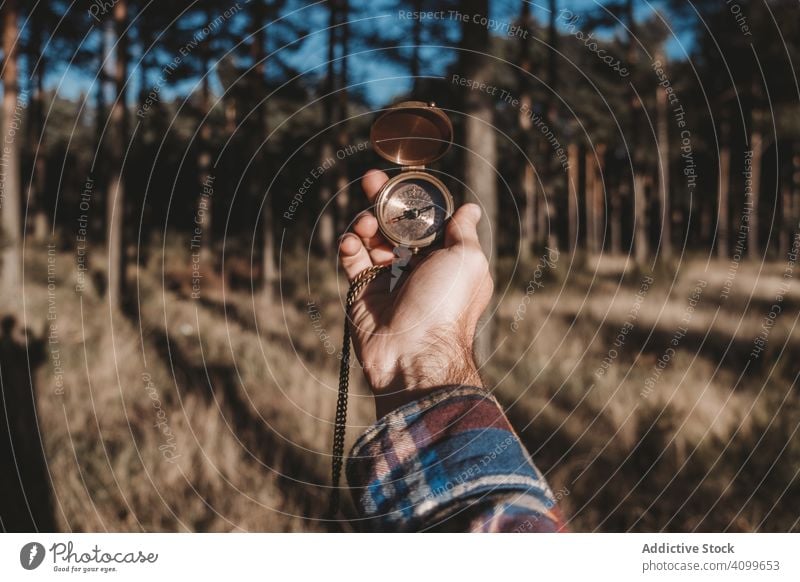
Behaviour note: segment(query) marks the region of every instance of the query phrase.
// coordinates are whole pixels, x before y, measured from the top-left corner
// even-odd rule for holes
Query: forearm
[[[347,474],[357,506],[367,529],[393,531],[440,530],[455,531],[556,531],[561,525],[552,493],[540,472],[536,468],[494,399],[477,387],[451,386],[434,390],[383,417],[358,440],[348,461]]]

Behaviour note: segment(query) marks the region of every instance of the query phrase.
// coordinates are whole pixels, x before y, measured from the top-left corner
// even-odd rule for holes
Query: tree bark
[[[199,108],[197,117],[200,124],[198,135],[197,182],[197,195],[195,213],[195,227],[200,230],[199,245],[199,255],[201,270],[208,272],[213,271],[213,221],[213,187],[214,177],[212,175],[211,128],[209,116],[211,108],[210,71],[210,59],[206,45],[201,48],[202,69],[201,92]],[[206,21],[210,20],[208,12],[205,12]]]
[[[547,100],[547,109],[548,121],[552,123],[555,113],[555,100],[554,96],[557,90],[558,79],[557,56],[559,36],[556,23],[558,16],[558,4],[557,0],[548,0],[548,42],[549,46],[547,64],[547,81],[549,86],[549,90]]]
[[[35,80],[29,115],[28,143],[33,164],[32,172],[28,182],[26,198],[31,214],[31,232],[33,240],[37,242],[42,242],[48,237],[49,222],[44,200],[46,172],[46,149],[44,129],[44,90],[43,81],[46,68],[47,59],[46,55],[41,53],[42,43],[42,22],[38,19],[31,19],[31,29],[30,53],[28,57],[28,62],[30,67],[37,63],[36,71],[31,71],[31,79]]]
[[[93,260],[93,246],[90,241],[102,241],[107,238],[108,233],[107,220],[109,216],[108,205],[112,204],[108,191],[108,171],[109,159],[105,144],[109,137],[105,135],[107,115],[106,91],[109,87],[110,79],[109,70],[114,66],[111,57],[111,49],[114,39],[114,21],[108,18],[100,32],[100,49],[95,96],[95,107],[94,122],[95,126],[94,159],[86,184],[91,184],[91,207],[88,220],[89,226],[88,240],[85,246],[84,265],[85,272],[93,275],[92,279],[97,295],[102,296],[107,290],[108,280],[98,276],[99,272],[92,268]],[[104,216],[103,210],[105,206],[106,211]]]
[[[548,0],[549,13],[548,24],[548,39],[547,80],[549,87],[546,106],[546,120],[550,128],[554,127],[557,114],[557,104],[554,96],[558,90],[558,71],[556,58],[559,38],[556,23],[558,12],[558,0]],[[559,248],[558,221],[558,210],[553,190],[555,173],[552,167],[551,155],[547,150],[550,146],[543,140],[539,140],[543,150],[544,186],[542,201],[545,206],[544,210],[547,220],[547,244],[550,249],[556,252]]]
[[[535,210],[536,198],[536,174],[531,159],[531,136],[532,124],[530,113],[533,109],[533,98],[531,94],[531,84],[530,77],[532,70],[532,60],[530,56],[530,44],[526,35],[521,35],[519,43],[519,64],[521,71],[519,75],[519,85],[521,94],[518,115],[518,120],[520,132],[519,144],[522,154],[523,171],[519,172],[520,180],[520,190],[523,194],[523,201],[522,222],[520,230],[520,257],[524,260],[530,259],[534,251],[536,231],[536,215]],[[520,24],[524,29],[529,30],[531,22],[530,11],[530,4],[524,0],[521,4]]]
[[[611,218],[610,222],[611,238],[611,253],[615,255],[622,254],[622,190],[626,187],[622,180],[617,179],[615,184],[609,188]]]
[[[114,7],[113,18],[117,39],[114,77],[115,85],[115,98],[111,111],[111,134],[110,147],[111,157],[107,212],[108,276],[108,290],[111,309],[121,309],[125,300],[127,256],[125,245],[124,220],[126,208],[126,201],[123,171],[125,147],[127,140],[127,117],[125,88],[127,72],[127,40],[125,31],[127,19],[127,0],[118,0]]]
[[[635,171],[633,184],[634,192],[634,242],[635,260],[638,265],[643,265],[646,261],[649,255],[649,246],[647,224],[647,201],[645,181],[645,174]]]
[[[340,149],[344,148],[349,144],[350,138],[348,127],[348,59],[350,30],[347,24],[349,9],[349,0],[340,0],[340,23],[339,30],[342,55],[339,66],[336,123],[337,121],[337,144]],[[345,233],[350,223],[349,206],[350,202],[349,189],[349,179],[347,158],[341,159],[337,155],[336,166],[336,199],[337,233]]]
[[[730,131],[728,121],[723,121],[721,125],[720,135],[721,145],[719,164],[718,191],[717,236],[717,255],[721,260],[727,257],[730,249],[729,232],[730,163],[731,154],[730,149]]]
[[[752,164],[751,169],[752,191],[752,211],[750,216],[748,236],[748,257],[751,259],[758,259],[760,255],[759,234],[759,213],[760,191],[760,182],[763,148],[763,138],[759,126],[759,119],[755,118],[753,122],[755,127],[751,133],[750,143],[752,151]]]
[[[334,108],[335,72],[335,58],[337,38],[338,8],[338,0],[328,0],[329,14],[327,69],[327,73],[323,99],[323,128],[319,159],[320,166],[325,165],[328,160],[333,160],[335,152],[330,127],[334,122],[335,113]],[[334,192],[335,180],[328,169],[320,179],[320,213],[317,229],[317,250],[324,256],[328,256],[333,252],[335,245],[335,209],[331,203]]]
[[[21,112],[18,97],[18,55],[19,33],[18,25],[19,9],[16,0],[6,0],[2,7],[3,23],[3,44],[4,58],[2,78],[4,91],[3,100],[2,135],[3,145],[0,188],[2,186],[2,236],[4,243],[2,254],[2,287],[6,298],[18,297],[21,289],[22,269],[21,242],[22,244],[20,162],[19,145],[15,134],[19,132]],[[12,308],[10,304],[4,308]]]
[[[534,244],[546,244],[546,233],[549,233],[548,222],[550,215],[548,207],[547,193],[546,191],[547,187],[544,185],[543,178],[540,177],[537,190],[539,195],[536,193],[533,194],[534,198],[536,226],[534,234]],[[546,164],[546,159],[541,165],[543,168]]]
[[[494,131],[494,104],[486,93],[475,91],[468,91],[465,96],[464,109],[464,142],[465,146],[464,163],[465,198],[482,206],[483,216],[478,226],[478,236],[489,263],[490,274],[495,275],[495,254],[493,250],[492,231],[497,224],[496,157],[496,137]],[[487,28],[469,21],[462,24],[462,46],[468,50],[463,53],[463,68],[465,75],[478,83],[491,81],[491,61],[486,57],[471,51],[484,51],[488,47],[489,37]],[[476,339],[475,352],[479,362],[485,361],[490,353],[493,330],[490,319],[482,322],[482,331]],[[471,14],[488,15],[488,0],[471,0],[465,3],[465,9]]]
[[[478,227],[478,233],[483,247],[492,265],[494,261],[494,253],[492,253],[492,225],[496,225],[497,214],[496,175],[496,141],[493,129],[493,107],[485,98],[468,99],[467,116],[465,124],[465,146],[467,150],[465,168],[465,182],[467,189],[467,199],[482,206],[484,217]],[[476,78],[488,79],[488,70],[476,71]]]
[[[568,203],[568,248],[571,252],[576,248],[578,233],[578,202],[579,182],[580,178],[579,173],[579,145],[572,143],[567,146],[568,158],[567,187]]]
[[[536,186],[537,176],[531,161],[525,160],[524,165],[523,172],[521,172],[522,182],[522,189],[524,197],[524,204],[522,222],[520,248],[520,256],[524,259],[530,259],[533,255],[536,238]]]
[[[596,178],[595,173],[594,150],[588,147],[584,153],[584,197],[586,224],[585,228],[586,234],[585,247],[588,254],[594,254],[596,251],[596,236],[595,232],[596,228],[595,222],[594,211],[595,201],[594,182]]]
[[[700,245],[712,240],[714,222],[713,219],[713,209],[711,201],[701,201],[697,202],[700,204],[700,229],[699,236],[697,240],[697,244]]]
[[[585,166],[586,176],[585,185],[587,232],[587,248],[590,253],[598,253],[602,252],[604,202],[603,197],[603,177],[604,159],[606,147],[604,144],[599,144],[592,150],[587,150],[585,158]]]
[[[275,259],[274,226],[274,218],[272,206],[272,201],[267,193],[267,198],[263,201],[262,208],[262,290],[266,298],[270,297],[278,275]],[[268,15],[262,0],[258,0],[254,5],[254,32],[252,50],[258,87],[266,89],[266,53]],[[269,130],[267,102],[260,105],[257,112],[257,126],[260,133],[259,137],[269,135]],[[263,146],[257,155],[258,175],[259,179],[266,177],[266,156]]]
[[[645,186],[644,167],[645,163],[641,149],[639,127],[642,105],[632,88],[627,92],[630,103],[630,143],[633,151],[632,158],[632,181],[634,204],[634,254],[636,263],[642,266],[649,256],[647,224],[648,201]],[[627,55],[629,66],[633,70],[638,62],[638,55],[635,43],[638,29],[633,10],[633,0],[626,0],[625,9],[628,30],[627,39]]]
[[[790,239],[793,227],[792,222],[793,211],[792,204],[792,190],[790,180],[784,179],[780,184],[781,227],[779,233],[779,257],[786,257],[790,247]]]
[[[790,231],[793,236],[800,227],[800,149],[796,140],[793,145],[791,172],[792,170],[791,183],[791,191],[792,207]]]
[[[668,120],[668,106],[666,89],[662,87],[657,87],[656,92],[658,156],[659,160],[659,201],[661,217],[661,235],[660,244],[662,257],[669,259],[672,255],[672,238],[670,192],[669,143]],[[655,58],[666,63],[666,57],[660,50]]]

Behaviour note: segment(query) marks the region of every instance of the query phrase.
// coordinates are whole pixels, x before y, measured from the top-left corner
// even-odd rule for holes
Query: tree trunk
[[[278,276],[275,261],[274,234],[274,218],[272,208],[272,201],[267,193],[267,198],[263,201],[261,219],[263,224],[262,255],[262,290],[266,298],[270,297]],[[257,86],[263,89],[266,96],[266,52],[268,15],[262,0],[258,0],[254,6],[254,32],[252,49]],[[260,137],[269,135],[267,103],[265,102],[259,106],[257,113],[257,125]],[[266,178],[267,168],[264,146],[259,149],[257,162],[259,170],[256,174],[260,178]]]
[[[210,273],[214,271],[213,248],[214,241],[213,232],[214,184],[215,179],[212,166],[212,130],[210,116],[212,104],[210,84],[211,58],[208,43],[202,43],[198,52],[202,65],[200,100],[197,111],[198,127],[196,192],[194,234],[191,245],[194,253],[199,253],[199,264],[202,272]],[[209,22],[212,18],[210,5],[207,5],[202,12],[204,22]]]
[[[496,137],[494,131],[494,104],[484,92],[469,91],[465,94],[464,113],[464,174],[466,199],[482,207],[483,216],[478,226],[478,236],[489,263],[490,274],[495,275],[495,257],[492,233],[497,225],[496,158]],[[462,26],[462,46],[468,50],[464,52],[462,65],[465,75],[478,83],[491,81],[492,65],[488,57],[468,51],[475,50],[485,50],[489,42],[487,27],[466,21]],[[480,364],[490,355],[493,332],[490,319],[482,322],[482,331],[476,339],[475,354]],[[463,4],[469,14],[488,14],[488,0],[471,0]]]
[[[550,89],[547,95],[547,108],[548,122],[552,123],[555,115],[555,95],[557,90],[558,78],[558,74],[557,59],[559,35],[556,24],[558,16],[558,4],[557,0],[548,0],[548,38],[547,81]]]
[[[567,146],[568,158],[567,187],[568,203],[568,248],[571,252],[576,248],[578,235],[578,204],[579,180],[579,145],[572,143]]]
[[[536,174],[531,161],[524,160],[524,167],[521,173],[522,181],[522,189],[524,196],[523,221],[521,230],[520,253],[521,258],[528,259],[532,257],[534,250],[536,238]]]
[[[481,243],[491,263],[495,260],[492,251],[492,225],[496,225],[497,216],[496,173],[496,141],[493,129],[493,107],[484,97],[477,99],[468,99],[465,124],[465,146],[467,150],[465,168],[465,182],[468,199],[482,206],[484,217],[478,228]],[[488,78],[487,70],[475,72],[482,79]],[[472,97],[478,93],[469,93]]]
[[[731,154],[730,149],[730,133],[728,121],[722,121],[720,133],[721,146],[719,164],[718,191],[717,236],[717,255],[721,260],[727,257],[730,249],[729,232],[730,163]]]
[[[638,265],[644,265],[649,255],[649,248],[647,224],[647,201],[645,179],[645,175],[641,172],[634,170],[634,179],[633,183],[634,193],[634,240],[635,260]]]
[[[557,56],[559,35],[557,29],[556,23],[558,15],[558,0],[548,0],[549,13],[548,24],[548,41],[547,80],[549,87],[546,106],[546,121],[551,129],[555,126],[557,111],[557,104],[554,96],[558,90],[558,79]],[[541,149],[543,150],[544,186],[542,201],[545,206],[544,210],[547,218],[547,246],[554,251],[559,250],[558,221],[558,211],[556,203],[554,188],[554,173],[552,165],[552,157],[548,151],[549,145],[544,140],[540,140]]]
[[[102,212],[111,202],[108,192],[108,157],[105,144],[109,137],[104,135],[107,116],[106,91],[110,81],[108,70],[113,64],[110,57],[114,36],[114,22],[109,18],[100,32],[100,51],[95,92],[95,109],[94,120],[95,126],[94,157],[84,189],[88,196],[91,206],[88,219],[89,229],[84,251],[83,266],[85,272],[91,274],[97,295],[102,296],[107,290],[108,281],[97,275],[97,271],[92,268],[93,260],[93,244],[89,241],[101,241],[107,238],[107,219],[110,211]]]
[[[209,115],[211,107],[210,82],[208,73],[210,69],[210,60],[205,53],[203,59],[203,70],[205,74],[201,83],[201,100],[198,115],[198,119],[200,124],[198,144],[197,175],[197,190],[198,194],[195,211],[195,228],[199,230],[199,240],[193,239],[192,246],[199,245],[199,258],[202,271],[213,272],[213,238],[212,233],[214,178],[212,173],[211,130]]]
[[[791,183],[791,191],[792,207],[790,232],[794,235],[797,230],[800,229],[800,148],[796,140],[793,145],[791,172],[792,170]]]
[[[114,8],[113,17],[117,39],[114,77],[115,85],[115,99],[111,111],[111,136],[109,149],[111,154],[110,174],[107,211],[108,272],[108,290],[111,309],[121,309],[125,300],[127,256],[124,230],[126,205],[123,171],[125,148],[127,141],[127,115],[125,97],[125,87],[127,72],[127,40],[125,31],[127,19],[127,0],[118,0]]]
[[[586,234],[585,247],[588,254],[592,254],[596,253],[596,226],[594,213],[595,199],[594,182],[596,178],[595,164],[593,157],[595,151],[588,147],[584,153],[584,197],[586,224],[585,228]]]
[[[520,182],[519,188],[523,195],[523,207],[522,222],[520,230],[520,257],[524,260],[529,260],[533,255],[535,243],[536,229],[535,199],[536,195],[536,175],[532,161],[528,158],[532,155],[531,146],[531,139],[532,121],[529,113],[533,110],[533,98],[531,94],[531,84],[532,60],[530,56],[530,45],[526,35],[522,35],[519,41],[519,64],[521,71],[519,75],[519,85],[521,94],[518,112],[518,120],[520,132],[519,145],[522,155],[523,170],[519,172]],[[528,2],[522,1],[519,21],[520,25],[524,30],[529,30],[531,25],[530,6]]]
[[[672,255],[672,238],[670,196],[669,138],[668,131],[668,106],[666,89],[658,86],[656,90],[658,155],[659,161],[659,200],[661,219],[660,245],[662,257],[669,259]],[[666,57],[660,50],[655,58],[665,63]]]
[[[792,204],[792,195],[791,182],[787,179],[783,179],[780,185],[781,226],[779,232],[779,257],[786,257],[790,247],[790,239],[793,227],[792,222],[793,211]]]
[[[590,253],[598,253],[602,252],[604,202],[603,191],[604,159],[606,147],[604,144],[599,144],[592,150],[587,150],[585,158],[586,178],[585,183],[587,232],[587,248]]]
[[[33,163],[32,173],[28,182],[26,198],[28,202],[28,207],[31,211],[31,232],[33,240],[37,242],[42,242],[48,237],[49,223],[44,197],[45,193],[46,167],[46,149],[44,129],[44,92],[43,81],[46,68],[47,59],[45,54],[41,54],[42,42],[42,24],[40,20],[31,19],[32,35],[30,44],[31,53],[28,57],[29,67],[38,61],[36,70],[31,72],[31,79],[36,79],[31,103],[29,118],[28,143]]]
[[[338,9],[338,0],[328,0],[329,14],[327,69],[327,73],[323,99],[323,130],[321,134],[321,144],[319,158],[319,165],[327,167],[331,160],[335,160],[335,148],[332,140],[334,139],[329,128],[334,122],[335,60],[337,37]],[[324,256],[329,256],[335,249],[335,210],[332,203],[335,181],[328,169],[320,178],[320,215],[318,220],[317,235],[317,250]]]
[[[639,130],[641,113],[643,107],[631,85],[629,85],[628,96],[630,104],[630,141],[633,152],[632,157],[632,181],[634,204],[634,254],[636,263],[642,267],[649,255],[647,224],[648,201],[645,184],[645,162],[642,155]],[[635,41],[638,29],[633,10],[633,0],[626,0],[625,9],[628,32],[627,37],[627,56],[630,69],[635,69],[638,59]]]
[[[350,30],[347,22],[349,11],[349,0],[340,0],[340,20],[342,24],[338,27],[341,40],[342,54],[340,65],[338,81],[337,108],[336,120],[337,124],[337,142],[340,149],[346,148],[350,140],[348,129],[348,59]],[[336,207],[337,225],[336,232],[340,234],[346,231],[350,223],[349,200],[349,179],[347,158],[341,159],[336,158]]]
[[[752,211],[750,216],[748,236],[748,257],[751,259],[758,259],[760,255],[759,244],[759,218],[760,180],[763,150],[763,140],[761,132],[758,128],[759,122],[758,118],[753,120],[754,128],[752,132],[750,141],[752,152],[751,178],[752,182]]]
[[[698,202],[700,206],[700,230],[698,244],[705,244],[706,241],[711,241],[713,232],[713,209],[710,201],[699,200]]]
[[[538,183],[539,188],[537,188],[538,192],[534,192],[535,215],[536,225],[534,235],[534,241],[536,245],[542,244],[546,244],[546,234],[551,233],[547,223],[550,216],[548,205],[546,188],[543,184],[543,180],[540,176]],[[541,165],[543,169],[547,162],[547,158],[539,158],[544,160]]]
[[[18,297],[21,289],[22,265],[21,245],[22,241],[21,208],[21,193],[19,145],[16,138],[20,128],[21,106],[18,100],[18,66],[17,61],[19,38],[18,22],[19,10],[16,0],[6,0],[2,7],[3,17],[3,49],[5,57],[2,76],[4,92],[3,99],[2,136],[4,144],[0,169],[2,194],[2,237],[3,241],[2,260],[2,280],[3,296],[8,299]],[[9,304],[3,308],[14,308]]]
[[[610,219],[611,241],[611,253],[615,255],[622,254],[622,201],[623,189],[625,185],[622,180],[617,179],[612,187],[609,188],[610,204],[610,211],[611,215]]]

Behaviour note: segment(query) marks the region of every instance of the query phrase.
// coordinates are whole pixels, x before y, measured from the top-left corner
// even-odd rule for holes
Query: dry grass
[[[295,307],[281,315],[280,309],[258,305],[260,325],[225,316],[221,306],[183,299],[162,288],[158,270],[140,271],[140,321],[109,311],[106,303],[88,292],[81,299],[73,291],[72,260],[67,254],[59,255],[56,300],[59,351],[65,392],[58,396],[51,359],[36,373],[41,432],[44,439],[59,526],[63,530],[206,531],[249,530],[285,531],[330,529],[319,519],[326,503],[337,359],[306,362],[274,325],[285,315],[294,319],[288,325],[310,334],[308,320]],[[28,278],[27,314],[45,314],[47,301],[46,280],[32,276]],[[368,399],[354,398],[351,416],[361,426],[371,422]],[[313,337],[299,335],[302,350],[314,351]],[[149,378],[158,397],[158,407],[148,391],[145,378]],[[159,409],[164,411],[167,429],[157,426]],[[231,298],[231,307],[244,304],[243,297]]]
[[[109,311],[105,301],[89,292],[76,296],[72,256],[60,253],[57,259],[57,331],[65,391],[58,396],[51,357],[36,372],[39,418],[52,485],[57,525],[61,530],[158,531],[314,531],[341,528],[321,520],[325,506],[338,359],[327,351],[324,333],[340,348],[341,289],[332,268],[317,264],[310,275],[300,258],[283,265],[286,276],[275,301],[226,287],[209,272],[199,300],[192,300],[181,285],[162,286],[162,256],[137,272],[139,295],[138,319]],[[596,371],[630,313],[642,275],[622,260],[589,261],[568,273],[564,259],[536,292],[516,333],[509,327],[528,285],[524,266],[499,302],[495,331],[497,351],[483,371],[553,488],[567,490],[561,505],[575,530],[798,530],[797,518],[784,508],[798,506],[800,449],[795,433],[800,417],[793,381],[797,364],[787,356],[797,350],[796,309],[787,310],[770,333],[768,351],[740,378],[742,365],[780,281],[781,266],[742,265],[729,300],[718,299],[727,266],[692,262],[658,274],[623,345],[603,376]],[[34,253],[27,258],[25,312],[28,326],[40,334],[48,303],[45,256]],[[676,351],[649,395],[641,393],[686,311],[687,299],[698,277],[709,281]],[[360,375],[354,373],[349,441],[375,418]],[[167,274],[187,276],[179,244],[163,257]],[[792,288],[785,304],[797,306],[800,294]],[[308,301],[321,313],[315,324],[309,314]],[[156,425],[161,408],[169,433]]]
[[[634,317],[630,317],[642,276],[627,276],[618,261],[598,266],[599,275],[583,272],[569,279],[561,271],[537,293],[517,334],[511,333],[510,323],[523,294],[512,292],[500,306],[499,337],[507,339],[502,351],[487,370],[516,425],[554,488],[570,490],[561,503],[574,529],[589,530],[798,530],[797,515],[784,509],[796,506],[799,496],[800,445],[795,435],[800,419],[794,384],[798,368],[789,355],[797,350],[796,308],[781,315],[769,336],[769,350],[743,370],[779,282],[781,265],[769,265],[764,278],[756,265],[742,265],[736,278],[734,295],[722,300],[719,295],[728,265],[690,263],[667,277],[657,275]],[[645,386],[675,337],[678,342],[650,391]],[[686,322],[689,298],[699,278],[708,282]],[[634,324],[619,347],[612,344],[628,321]],[[783,305],[798,305],[798,288],[784,296]],[[597,372],[612,347],[616,356],[602,374]]]

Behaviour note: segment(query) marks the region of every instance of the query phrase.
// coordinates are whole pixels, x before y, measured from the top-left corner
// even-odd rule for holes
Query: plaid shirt
[[[371,427],[356,443],[347,464],[347,476],[357,508],[367,529],[379,531],[413,531],[552,532],[563,528],[552,492],[516,435],[496,401],[482,389],[465,386],[447,386],[388,414]]]

